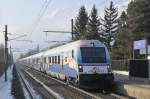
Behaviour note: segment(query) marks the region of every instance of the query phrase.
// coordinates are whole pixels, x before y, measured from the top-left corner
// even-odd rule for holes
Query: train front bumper
[[[108,89],[109,88],[110,89],[112,87],[114,79],[114,75],[112,73],[110,74],[80,74],[79,77],[79,84],[81,88],[92,89]]]

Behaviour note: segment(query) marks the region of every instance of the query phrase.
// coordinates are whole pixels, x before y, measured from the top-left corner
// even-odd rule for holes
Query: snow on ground
[[[129,75],[129,72],[127,71],[123,71],[113,70],[114,73],[125,75]]]
[[[125,71],[123,71],[113,70],[114,76],[115,76],[115,80],[118,81],[124,82],[129,80],[129,72]]]
[[[13,99],[13,96],[11,94],[11,88],[12,78],[12,74],[13,66],[10,67],[9,66],[7,71],[8,81],[7,82],[3,81],[5,80],[5,74],[3,74],[0,78],[0,99]]]

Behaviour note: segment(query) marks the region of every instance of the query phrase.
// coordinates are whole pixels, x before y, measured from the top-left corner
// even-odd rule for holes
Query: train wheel
[[[69,78],[65,76],[66,85],[69,85]]]
[[[75,86],[79,88],[79,82],[76,78],[75,81]]]

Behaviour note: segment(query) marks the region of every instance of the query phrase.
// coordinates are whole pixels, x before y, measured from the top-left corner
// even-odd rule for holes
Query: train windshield
[[[105,48],[103,47],[81,47],[81,51],[82,61],[84,63],[105,63],[106,61],[106,57]]]

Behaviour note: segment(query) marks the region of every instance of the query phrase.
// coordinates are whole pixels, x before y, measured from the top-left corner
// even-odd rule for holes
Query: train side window
[[[58,64],[60,64],[60,56],[58,56]]]
[[[51,63],[51,57],[49,57],[49,63]]]
[[[57,64],[57,56],[55,56],[55,64]]]
[[[38,58],[36,58],[36,63],[38,63]]]
[[[74,50],[72,50],[72,58],[74,58]]]
[[[65,62],[67,62],[67,57],[65,57]]]
[[[46,63],[46,57],[44,57],[44,63]]]
[[[54,56],[52,56],[52,64],[54,64]]]
[[[40,63],[40,58],[38,58],[38,63]]]

